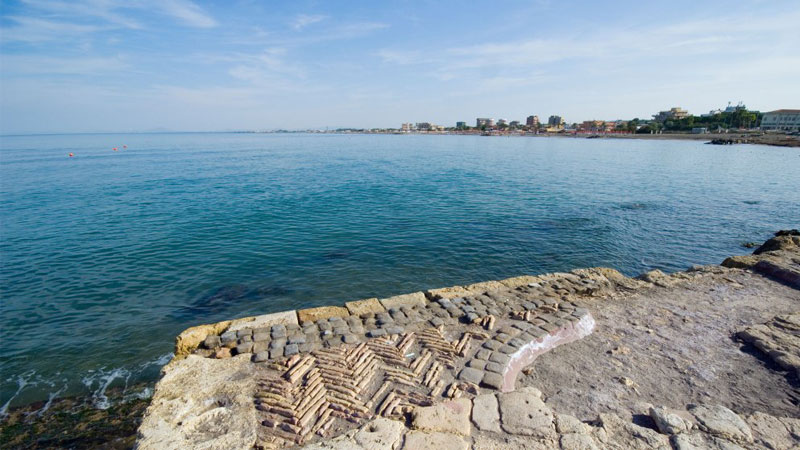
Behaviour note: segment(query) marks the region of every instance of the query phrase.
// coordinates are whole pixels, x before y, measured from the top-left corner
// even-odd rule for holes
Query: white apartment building
[[[764,113],[761,123],[761,129],[766,131],[769,130],[796,131],[800,131],[800,109],[780,109],[770,112]]]

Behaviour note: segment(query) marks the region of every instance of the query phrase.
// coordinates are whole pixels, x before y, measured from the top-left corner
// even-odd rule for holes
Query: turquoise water
[[[800,152],[796,149],[755,146],[711,146],[696,142],[629,140],[431,136],[206,134],[142,134],[134,135],[69,135],[2,137],[0,156],[0,219],[2,366],[0,405],[21,404],[55,395],[92,394],[97,405],[104,406],[104,388],[153,379],[171,351],[175,335],[189,326],[236,317],[513,276],[601,265],[615,267],[630,276],[654,268],[675,272],[694,264],[718,263],[728,255],[748,253],[741,242],[765,240],[774,230],[800,226]]]

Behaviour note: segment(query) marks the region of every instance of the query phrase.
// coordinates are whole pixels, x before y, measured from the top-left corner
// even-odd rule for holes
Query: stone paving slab
[[[299,323],[313,322],[338,317],[342,318],[351,315],[346,308],[337,306],[321,306],[323,307],[310,308],[297,311],[297,317]]]
[[[360,316],[363,314],[373,314],[386,311],[384,307],[377,298],[370,298],[368,299],[360,300],[356,301],[346,302],[345,305],[350,315]]]
[[[279,324],[288,325],[297,325],[298,323],[297,314],[293,311],[286,311],[269,314],[266,314],[257,316],[234,320],[226,331],[236,331],[247,328],[261,328]]]
[[[381,299],[380,302],[386,310],[405,307],[409,308],[420,307],[424,307],[427,302],[425,295],[421,291],[413,293],[395,296],[387,298]]]

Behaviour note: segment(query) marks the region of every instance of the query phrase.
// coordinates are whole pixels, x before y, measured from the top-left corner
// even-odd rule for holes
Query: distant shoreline
[[[422,132],[378,131],[351,129],[325,131],[317,130],[292,130],[254,131],[250,130],[228,131],[160,131],[138,132],[92,132],[58,133],[6,134],[0,135],[1,138],[22,137],[85,135],[129,135],[188,134],[316,134],[339,135],[410,135],[455,136],[508,137],[521,137],[591,139],[630,139],[653,140],[679,140],[706,141],[710,144],[712,140],[730,141],[727,143],[766,145],[784,147],[800,147],[800,137],[781,133],[766,133],[758,131],[740,131],[728,133],[709,133],[703,134],[681,133],[643,134],[627,133],[594,133],[565,131],[536,133],[522,132],[500,132],[489,134],[485,132],[472,130],[464,131]]]

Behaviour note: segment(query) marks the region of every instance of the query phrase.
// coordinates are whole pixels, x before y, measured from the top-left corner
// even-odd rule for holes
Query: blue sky
[[[796,1],[597,2],[593,1],[424,2],[248,1],[193,2],[188,0],[3,1],[0,7],[0,133],[182,130],[289,129],[336,127],[398,127],[402,121],[428,121],[445,125],[487,117],[523,120],[526,116],[560,114],[570,121],[647,117],[662,109],[679,105],[697,114],[740,100],[753,109],[800,108],[800,4]]]

